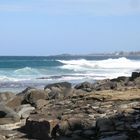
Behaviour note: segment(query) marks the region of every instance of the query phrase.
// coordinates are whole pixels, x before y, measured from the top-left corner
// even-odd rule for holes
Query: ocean
[[[27,87],[31,86],[33,87],[42,88],[49,83],[51,83],[65,81],[71,82],[73,85],[80,82],[87,81],[93,82],[97,80],[109,78],[115,78],[119,76],[130,76],[133,71],[139,71],[140,69],[140,56],[130,56],[126,57],[112,56],[72,56],[61,55],[59,56],[43,56],[39,57],[35,56],[1,56],[0,59],[0,92],[7,91],[19,92]]]

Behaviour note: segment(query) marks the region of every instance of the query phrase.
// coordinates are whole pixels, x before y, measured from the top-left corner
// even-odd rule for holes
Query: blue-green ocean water
[[[132,71],[139,71],[140,67],[140,56],[119,57],[117,56],[55,56],[37,57],[33,56],[29,57],[21,56],[19,57],[15,56],[1,56],[0,59],[0,91],[6,91],[11,90],[16,91],[21,90],[29,86],[33,86],[41,88],[43,88],[46,84],[55,82],[68,81],[73,83],[73,84],[85,81],[94,81],[100,79],[110,78],[114,78],[120,76],[130,76]]]

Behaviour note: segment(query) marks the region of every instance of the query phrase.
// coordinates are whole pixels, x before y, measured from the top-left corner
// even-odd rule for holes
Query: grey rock
[[[88,82],[84,82],[82,83],[81,83],[75,86],[75,89],[80,89],[85,91],[90,92],[93,90],[93,84],[92,84]]]
[[[6,137],[0,134],[0,140],[6,140]]]
[[[96,123],[96,126],[99,130],[101,132],[114,131],[115,130],[114,125],[112,120],[108,118],[100,118],[102,119],[98,119]]]
[[[117,135],[110,137],[109,137],[98,139],[101,140],[128,140],[129,137],[127,135],[123,134],[119,135]]]
[[[0,93],[0,102],[6,102],[10,100],[15,97],[15,94],[10,92],[2,92],[4,93]]]
[[[140,129],[140,122],[138,122],[136,123],[131,125],[132,128],[136,129]]]
[[[18,122],[20,119],[20,118],[17,113],[10,108],[5,106],[6,105],[0,104],[0,125],[12,123]]]
[[[48,99],[48,93],[46,91],[37,89],[28,89],[30,90],[26,90],[26,92],[24,94],[24,98],[22,103],[25,104],[29,103],[29,104],[33,105],[38,101],[36,100],[43,99]]]
[[[15,110],[15,109],[21,105],[23,100],[23,96],[17,96],[19,95],[16,96],[7,102],[6,105],[7,106]]]
[[[71,86],[71,84],[67,82],[63,82],[59,83],[56,83],[47,85],[44,89],[48,92],[49,90],[48,97],[49,95],[49,99],[58,99],[67,97],[71,96],[73,92]]]
[[[34,106],[38,109],[40,109],[47,105],[49,102],[48,100],[40,99],[36,101]]]
[[[46,85],[44,89],[51,89],[52,87],[65,88],[71,88],[71,83],[65,82],[62,82],[58,83],[48,84],[47,87]]]
[[[91,130],[85,130],[83,133],[83,134],[85,137],[89,137],[89,138],[95,135],[95,131]]]
[[[22,105],[17,109],[17,113],[20,117],[21,119],[25,119],[29,117],[30,113],[34,110],[35,110],[35,108],[31,106],[29,105],[31,104],[26,104],[28,105]]]
[[[140,72],[132,72],[132,74],[130,78],[131,82],[132,81],[138,77],[140,77]]]

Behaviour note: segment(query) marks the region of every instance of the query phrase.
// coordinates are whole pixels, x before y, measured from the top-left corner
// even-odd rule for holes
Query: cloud
[[[82,15],[101,16],[115,16],[134,15],[140,15],[140,0],[115,0],[117,1],[111,0],[28,0],[30,1],[25,0],[24,3],[19,3],[15,2],[14,4],[8,4],[0,5],[0,11],[17,12],[15,11],[30,12],[36,12],[45,13],[51,16],[60,16],[67,15],[65,16],[74,15]]]

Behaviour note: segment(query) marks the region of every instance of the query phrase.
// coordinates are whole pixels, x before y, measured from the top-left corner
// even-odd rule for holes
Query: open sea
[[[11,91],[18,92],[24,89],[29,86],[37,87],[39,88],[43,88],[46,84],[51,83],[64,81],[68,81],[72,83],[73,85],[77,83],[85,81],[89,81],[93,82],[96,80],[110,78],[115,78],[119,76],[130,76],[133,70],[134,71],[140,71],[140,56],[119,57],[117,56],[55,56],[37,57],[33,56],[29,57],[19,56],[21,57],[13,56],[1,56],[0,59],[0,92],[5,91]]]

